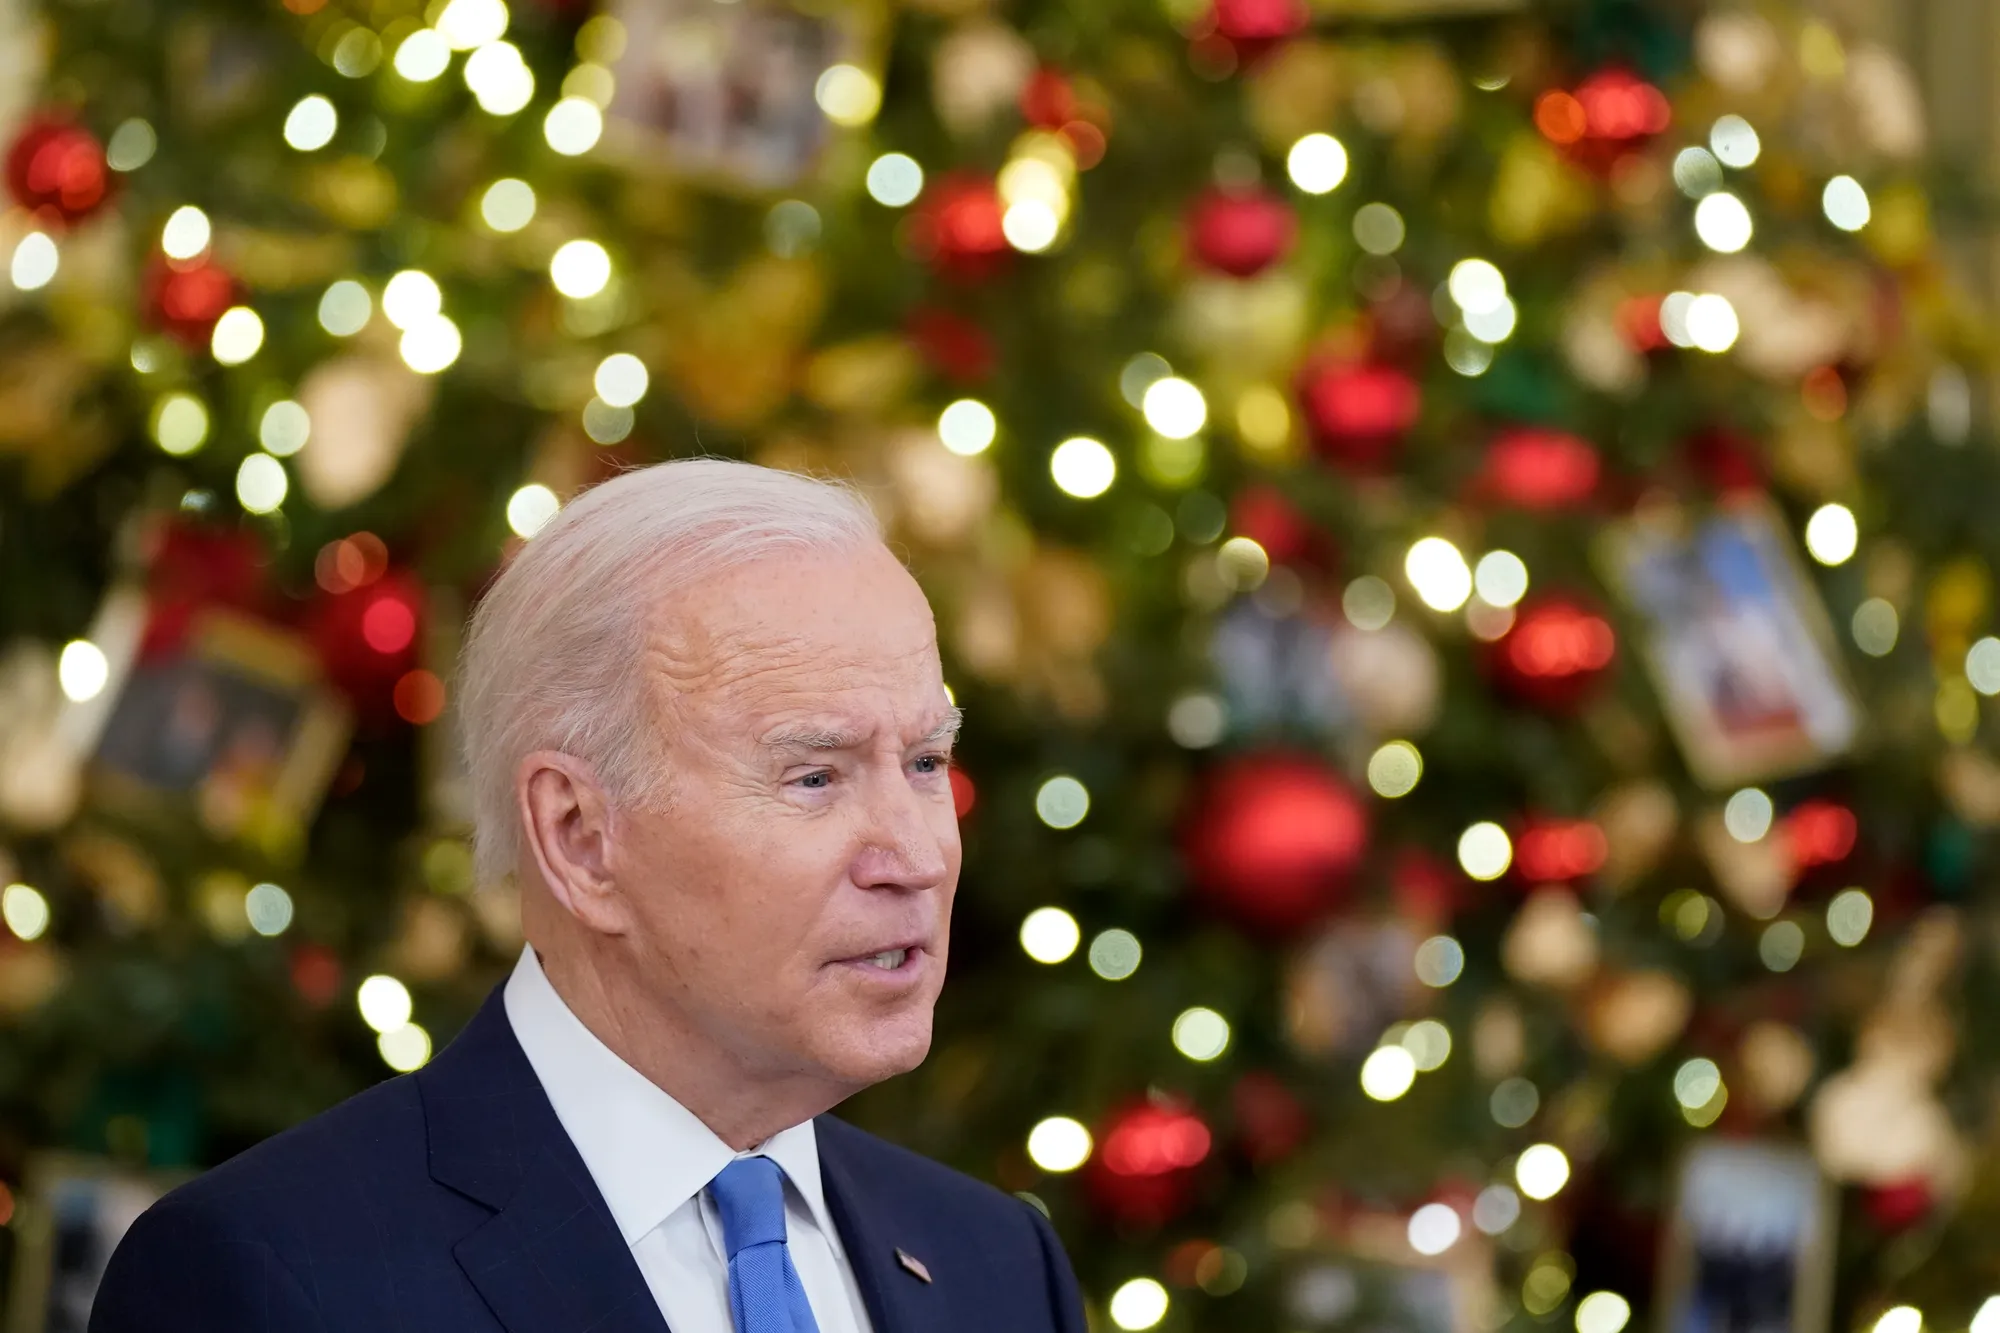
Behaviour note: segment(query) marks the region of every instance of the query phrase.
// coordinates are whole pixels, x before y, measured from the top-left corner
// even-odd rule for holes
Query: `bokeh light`
[[[1041,1170],[1053,1173],[1064,1173],[1076,1170],[1088,1160],[1093,1148],[1092,1135],[1082,1123],[1070,1117],[1057,1116],[1044,1119],[1032,1127],[1027,1140],[1027,1151],[1031,1161]]]
[[[1732,793],[1724,808],[1724,824],[1728,833],[1739,842],[1754,843],[1764,838],[1772,827],[1774,816],[1774,805],[1769,795],[1759,788],[1747,787]]]
[[[267,407],[259,420],[258,433],[259,441],[266,451],[276,457],[287,457],[297,453],[310,439],[311,420],[307,410],[298,402],[288,399],[276,402]]]
[[[567,156],[579,156],[593,148],[602,136],[604,125],[603,112],[594,102],[582,97],[562,97],[546,115],[543,126],[544,139],[555,152]]]
[[[1609,1291],[1597,1291],[1586,1295],[1577,1305],[1574,1316],[1574,1325],[1577,1333],[1621,1333],[1630,1321],[1631,1307],[1624,1297]]]
[[[1091,942],[1087,956],[1092,971],[1101,978],[1114,981],[1127,979],[1136,973],[1143,959],[1143,949],[1137,937],[1127,930],[1115,928],[1100,933]]]
[[[1710,146],[1716,158],[1725,166],[1736,169],[1746,168],[1755,163],[1761,151],[1761,144],[1758,134],[1748,121],[1738,115],[1730,114],[1719,118],[1711,127]]]
[[[1421,1206],[1412,1213],[1407,1226],[1407,1237],[1411,1248],[1421,1255],[1431,1257],[1443,1254],[1456,1244],[1462,1233],[1462,1221],[1457,1210],[1442,1202],[1433,1202]]]
[[[940,440],[951,453],[969,457],[981,453],[993,444],[997,436],[997,419],[991,409],[980,401],[968,398],[956,400],[943,410],[938,420],[937,431]]]
[[[1304,136],[1294,143],[1287,155],[1287,171],[1292,182],[1303,192],[1314,195],[1325,195],[1338,187],[1347,176],[1349,165],[1348,155],[1342,144],[1330,134],[1313,133]]]
[[[1431,536],[1418,540],[1410,549],[1405,560],[1405,575],[1424,604],[1439,612],[1455,611],[1464,605],[1473,592],[1472,572],[1457,547],[1442,537]]]
[[[208,249],[212,236],[212,226],[206,214],[196,206],[186,205],[174,210],[162,228],[161,250],[169,259],[185,261],[198,257]]]
[[[1870,201],[1865,188],[1852,176],[1840,175],[1829,181],[1822,192],[1822,209],[1829,222],[1844,231],[1857,232],[1866,227],[1872,216]]]
[[[1028,914],[1022,924],[1019,937],[1024,952],[1033,960],[1048,965],[1058,964],[1073,956],[1081,941],[1081,931],[1075,917],[1062,908],[1050,906],[1036,909]]]
[[[245,895],[245,913],[251,929],[261,936],[274,937],[283,933],[294,920],[294,905],[290,896],[281,886],[266,882],[252,887]]]
[[[1230,1025],[1222,1014],[1210,1008],[1196,1006],[1183,1011],[1174,1022],[1171,1035],[1174,1046],[1183,1055],[1196,1062],[1208,1062],[1217,1059],[1227,1050],[1231,1036]]]
[[[444,314],[433,314],[414,323],[406,329],[399,341],[399,353],[409,367],[421,374],[437,374],[456,362],[462,349],[462,337],[456,324]]]
[[[1152,1278],[1142,1277],[1126,1281],[1114,1291],[1109,1303],[1109,1313],[1113,1324],[1119,1329],[1131,1333],[1153,1328],[1164,1320],[1171,1304],[1165,1286]]]
[[[830,67],[821,74],[815,85],[815,100],[830,120],[845,127],[855,127],[866,124],[875,116],[881,101],[881,87],[871,74],[851,64],[840,63]]]
[[[1725,191],[1718,191],[1703,198],[1696,206],[1694,220],[1697,235],[1704,245],[1718,253],[1733,254],[1745,249],[1752,237],[1754,228],[1749,211],[1738,197]]]
[[[17,242],[9,264],[10,281],[20,291],[39,290],[52,282],[60,267],[60,252],[54,240],[42,231],[29,231]]]
[[[1384,798],[1395,799],[1409,794],[1417,786],[1423,770],[1421,754],[1409,741],[1396,740],[1382,745],[1370,757],[1366,772],[1370,788]]]
[[[1467,875],[1476,880],[1491,881],[1505,874],[1512,862],[1513,851],[1510,837],[1499,824],[1487,820],[1471,825],[1461,834],[1457,849],[1459,863]]]
[[[98,645],[86,639],[76,639],[66,644],[58,658],[58,684],[66,698],[74,702],[87,702],[102,693],[109,681],[109,664],[106,655]]]
[[[357,1005],[364,1022],[378,1033],[392,1031],[408,1023],[413,1013],[413,999],[407,987],[394,977],[384,974],[368,976],[357,988]]]
[[[907,154],[892,152],[877,157],[870,165],[865,180],[867,191],[875,201],[887,207],[903,207],[915,201],[921,193],[924,185],[924,173],[919,163]]]
[[[503,178],[490,185],[481,197],[481,217],[488,227],[503,234],[521,231],[533,220],[537,206],[537,198],[533,189],[527,182],[513,178]]]
[[[244,458],[238,468],[235,486],[238,501],[246,511],[255,514],[268,514],[281,507],[289,492],[289,479],[282,463],[271,455],[259,452],[251,454]]]
[[[1510,551],[1496,549],[1482,556],[1473,570],[1473,587],[1481,600],[1494,607],[1510,607],[1516,605],[1526,594],[1529,584],[1528,570],[1521,558]]]
[[[33,941],[45,933],[51,921],[51,909],[46,897],[38,890],[24,883],[11,883],[0,894],[0,918],[17,938],[26,941]]]
[[[1854,555],[1858,544],[1858,525],[1854,514],[1846,505],[1829,503],[1819,507],[1811,516],[1805,528],[1805,543],[1810,554],[1821,564],[1835,566],[1842,564]]]
[[[560,501],[551,489],[538,483],[531,483],[516,490],[510,498],[507,508],[507,517],[510,528],[523,539],[532,539],[560,510]]]
[[[612,267],[609,255],[602,245],[593,240],[579,239],[567,242],[556,251],[551,260],[549,269],[552,283],[560,293],[573,299],[585,299],[601,293],[610,281]]]
[[[412,33],[398,44],[392,60],[392,66],[398,75],[412,83],[430,82],[442,75],[449,66],[452,53],[450,44],[436,29],[424,28]]]
[[[1200,431],[1207,421],[1207,403],[1198,387],[1183,378],[1167,376],[1156,380],[1148,386],[1142,397],[1142,410],[1148,424],[1154,431],[1170,439],[1186,439]]]
[[[373,315],[373,302],[366,288],[356,280],[344,279],[332,283],[322,295],[317,312],[318,321],[325,331],[337,337],[352,336],[366,327]]]
[[[429,1061],[432,1051],[432,1042],[427,1030],[413,1023],[405,1023],[399,1027],[380,1034],[377,1040],[378,1052],[388,1067],[400,1073],[408,1073],[420,1069]]]
[[[338,127],[338,112],[326,97],[315,94],[303,98],[292,107],[284,123],[283,136],[287,144],[297,151],[310,152],[326,146],[333,139]]]
[[[1410,1053],[1400,1045],[1379,1046],[1364,1060],[1360,1072],[1360,1083],[1365,1094],[1373,1100],[1384,1102],[1398,1100],[1413,1086],[1417,1071],[1416,1062]]]
[[[175,392],[163,396],[156,406],[152,420],[152,432],[155,440],[165,452],[177,456],[185,456],[200,448],[208,437],[210,422],[208,410],[203,402],[189,393]]]
[[[1046,780],[1038,788],[1035,799],[1035,807],[1038,817],[1051,828],[1068,829],[1079,825],[1087,815],[1090,807],[1089,792],[1079,780],[1070,775],[1057,775]]]
[[[1089,437],[1079,436],[1063,441],[1051,454],[1050,471],[1057,487],[1066,494],[1081,499],[1095,498],[1108,491],[1116,476],[1116,461],[1109,449],[1100,442]]]
[[[1416,974],[1422,983],[1433,988],[1447,987],[1457,981],[1462,974],[1466,962],[1463,946],[1451,935],[1439,935],[1428,938],[1416,950],[1414,961]]]
[[[1537,1201],[1545,1201],[1555,1196],[1567,1184],[1570,1174],[1570,1165],[1566,1156],[1556,1145],[1541,1143],[1525,1149],[1516,1162],[1516,1183],[1523,1195]]]
[[[1827,924],[1829,935],[1837,945],[1844,947],[1857,947],[1867,936],[1873,923],[1874,909],[1871,896],[1863,889],[1857,887],[1844,890],[1830,900],[1827,910]]]
[[[614,353],[603,360],[596,370],[593,382],[597,397],[606,404],[618,408],[632,407],[642,400],[649,388],[650,378],[646,366],[639,358],[629,353]]]

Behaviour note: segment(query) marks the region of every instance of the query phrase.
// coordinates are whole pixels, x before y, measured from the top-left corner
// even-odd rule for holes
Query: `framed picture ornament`
[[[1862,715],[1841,664],[1833,629],[1782,517],[1767,499],[1732,499],[1699,516],[1677,509],[1651,511],[1612,530],[1602,551],[1608,577],[1641,622],[1641,651],[1672,731],[1692,773],[1705,787],[1722,790],[1820,768],[1850,751],[1858,740]]]

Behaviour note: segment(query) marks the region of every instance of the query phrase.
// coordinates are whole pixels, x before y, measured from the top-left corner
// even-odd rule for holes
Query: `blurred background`
[[[468,1017],[520,948],[510,886],[472,884],[450,685],[457,632],[486,579],[580,487],[635,463],[707,452],[853,478],[876,504],[938,608],[949,683],[971,719],[954,782],[969,852],[938,1043],[926,1067],[849,1104],[855,1120],[1035,1201],[1070,1246],[1096,1329],[1622,1333],[2000,1333],[2000,1048],[1994,902],[2000,461],[1990,429],[2000,15],[1981,1],[887,0],[0,0],[0,1134],[8,1329],[79,1330],[109,1245],[159,1190],[373,1083],[421,1065]]]

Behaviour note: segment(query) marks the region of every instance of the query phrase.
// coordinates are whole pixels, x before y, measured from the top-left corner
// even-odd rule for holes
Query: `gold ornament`
[[[330,510],[347,507],[373,495],[393,474],[414,426],[428,410],[432,394],[431,382],[389,356],[357,351],[322,363],[306,374],[298,389],[298,400],[311,420],[311,437],[294,461],[302,488],[317,507]]]
[[[956,135],[976,134],[999,114],[1016,106],[1037,62],[1034,50],[1018,32],[1004,22],[982,18],[961,24],[939,43],[932,60],[933,96],[941,121]]]
[[[1777,1021],[1763,1020],[1752,1024],[1746,1031],[1738,1048],[1741,1084],[1753,1106],[1767,1114],[1779,1114],[1791,1108],[1810,1082],[1816,1062],[1812,1044],[1794,1027]]]
[[[1593,1047],[1626,1065],[1635,1067],[1648,1062],[1683,1032],[1693,1011],[1692,997],[1685,983],[1671,973],[1653,969],[1603,978],[1593,986],[1585,1002],[1585,1033]]]
[[[1599,944],[1595,928],[1585,920],[1577,898],[1565,888],[1545,887],[1533,891],[1517,912],[1502,942],[1502,962],[1509,974],[1522,983],[1557,990],[1568,990],[1579,986],[1595,973],[1599,959]]]

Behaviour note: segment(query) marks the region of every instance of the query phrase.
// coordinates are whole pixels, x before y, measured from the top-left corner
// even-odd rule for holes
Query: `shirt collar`
[[[504,1006],[513,1031],[563,1127],[577,1149],[628,1245],[634,1244],[701,1191],[736,1156],[765,1155],[777,1162],[799,1193],[824,1235],[838,1236],[826,1205],[813,1121],[793,1126],[739,1155],[697,1117],[617,1055],[581,1022],[549,981],[531,944],[524,951],[504,990]]]

